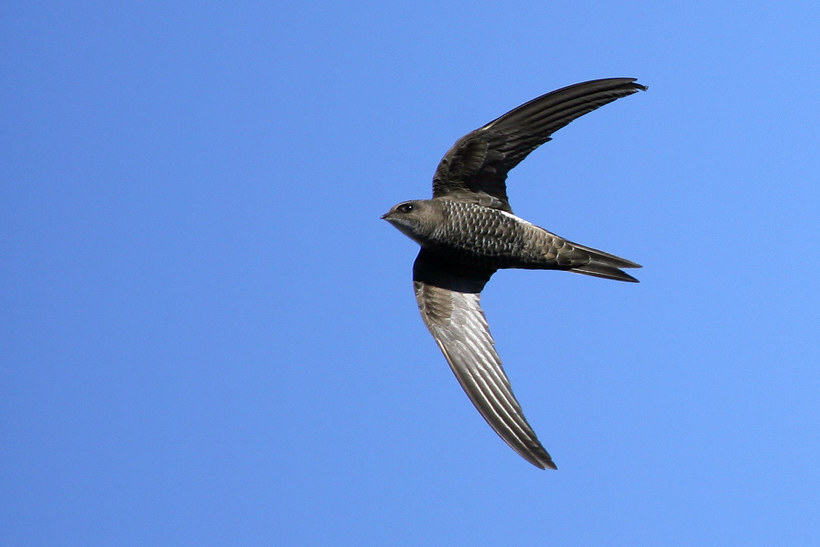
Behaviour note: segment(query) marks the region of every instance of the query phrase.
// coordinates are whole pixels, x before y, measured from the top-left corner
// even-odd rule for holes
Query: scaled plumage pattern
[[[576,244],[515,216],[509,206],[505,183],[508,172],[536,148],[551,139],[551,134],[579,117],[606,104],[646,88],[629,77],[589,81],[569,86],[533,99],[459,139],[441,160],[433,178],[433,199],[406,201],[398,204],[382,217],[421,246],[413,270],[414,289],[422,317],[461,385],[477,409],[499,436],[527,461],[542,469],[557,468],[525,418],[504,371],[480,303],[480,292],[495,271],[504,268],[546,269],[565,270],[614,280],[638,282],[620,268],[640,268],[638,264],[598,250]]]

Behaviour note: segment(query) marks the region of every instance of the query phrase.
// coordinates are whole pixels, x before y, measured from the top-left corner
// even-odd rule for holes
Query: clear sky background
[[[5,2],[0,13],[0,545],[468,545],[807,544],[820,542],[820,317],[818,240],[820,153],[820,9],[817,2],[458,2],[406,3],[161,2]],[[559,272],[505,271],[494,276],[482,299],[517,398],[560,470],[540,472],[515,454],[492,432],[467,400],[419,318],[409,278],[417,246],[378,217],[397,201],[429,197],[436,162],[458,137],[535,96],[579,81],[615,76],[637,77],[650,91],[619,100],[565,127],[510,174],[509,195],[516,213],[560,235],[642,263],[638,286]]]

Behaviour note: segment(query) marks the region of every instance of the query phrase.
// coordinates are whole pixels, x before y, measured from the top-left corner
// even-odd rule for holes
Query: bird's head
[[[430,239],[442,215],[440,208],[435,206],[432,200],[413,200],[400,203],[393,207],[380,218],[386,220],[403,233],[412,239],[421,244]]]

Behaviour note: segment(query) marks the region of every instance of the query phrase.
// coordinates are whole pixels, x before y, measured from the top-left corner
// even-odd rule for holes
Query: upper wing
[[[485,317],[479,305],[480,293],[493,271],[457,271],[422,248],[414,265],[414,288],[422,318],[442,351],[459,382],[477,409],[499,436],[527,461],[540,468],[557,468],[527,422],[515,397],[498,355]]]
[[[510,211],[506,190],[505,180],[508,172],[540,145],[550,140],[551,134],[581,116],[617,99],[647,89],[630,78],[615,78],[590,81],[569,86],[533,99],[459,139],[441,160],[435,173],[433,183],[433,197],[467,192],[472,193],[482,192],[501,200],[500,208]]]

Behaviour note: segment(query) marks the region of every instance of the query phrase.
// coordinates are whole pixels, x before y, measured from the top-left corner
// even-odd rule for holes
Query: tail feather
[[[582,267],[571,268],[569,271],[592,276],[609,279],[636,283],[640,281],[632,276],[615,267],[600,263],[592,262]]]
[[[575,250],[585,251],[588,255],[589,262],[588,263],[570,268],[569,271],[597,277],[628,282],[639,282],[639,280],[621,270],[620,268],[641,268],[641,265],[636,263],[599,250],[574,244]]]

